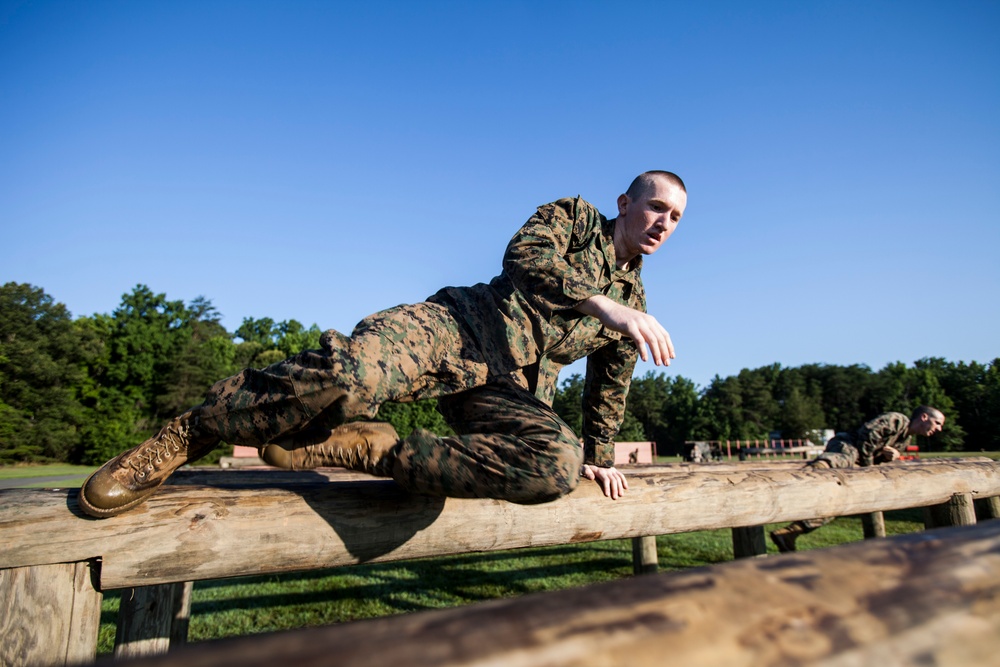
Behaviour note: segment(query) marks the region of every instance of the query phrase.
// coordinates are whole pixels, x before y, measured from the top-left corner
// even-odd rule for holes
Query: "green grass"
[[[585,544],[538,548],[360,566],[273,576],[198,582],[194,583],[189,642],[343,622],[470,604],[487,600],[576,587],[626,577],[632,574],[631,540],[615,540]],[[656,537],[660,570],[677,570],[729,561],[733,559],[731,530],[718,530]],[[848,516],[798,540],[803,550],[862,540],[861,519]],[[105,595],[99,639],[99,654],[112,652],[120,592],[112,591]],[[890,535],[923,530],[921,510],[886,513],[886,531]],[[777,553],[773,545],[768,541],[769,553]],[[768,526],[768,532],[783,524]]]
[[[979,452],[919,452],[919,457],[923,459],[944,458],[967,457],[987,457],[994,460],[1000,460],[1000,452],[990,451],[981,451]]]
[[[7,466],[0,466],[0,479],[11,479],[67,475],[75,475],[86,476],[96,470],[97,466],[84,466],[57,463],[53,464],[38,464]]]

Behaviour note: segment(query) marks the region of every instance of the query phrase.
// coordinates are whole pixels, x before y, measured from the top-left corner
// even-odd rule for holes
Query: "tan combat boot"
[[[199,434],[198,429],[199,420],[196,411],[189,411],[170,421],[155,435],[134,448],[120,454],[108,462],[89,477],[80,490],[78,498],[81,509],[89,515],[100,518],[114,516],[138,505],[154,492],[178,467],[203,457],[220,443],[217,437]]]
[[[321,467],[343,467],[381,477],[391,477],[399,436],[391,424],[384,422],[351,422],[325,432],[319,437],[292,437],[277,444],[269,444],[262,449],[261,458],[270,465],[291,470],[305,470]]]
[[[778,529],[770,533],[771,539],[781,553],[796,552],[796,539],[806,532],[803,526],[797,522],[795,522],[783,528]]]

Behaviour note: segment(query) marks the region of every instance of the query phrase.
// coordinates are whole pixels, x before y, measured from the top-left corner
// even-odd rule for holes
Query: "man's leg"
[[[550,501],[572,491],[578,483],[583,459],[582,445],[571,429],[548,405],[507,379],[439,399],[439,409],[458,436],[440,437],[425,431],[416,431],[402,441],[393,470],[393,478],[405,488],[413,492],[439,496],[496,498],[526,504]]]
[[[468,359],[457,324],[444,307],[425,303],[388,309],[361,322],[350,339],[331,330],[321,338],[322,349],[306,351],[264,369],[248,369],[211,387],[204,403],[172,421],[154,437],[112,459],[86,481],[79,495],[82,509],[93,516],[112,516],[135,506],[153,493],[177,468],[204,456],[222,441],[260,447],[273,440],[288,446],[301,446],[329,436],[331,429],[352,417],[374,415],[382,401],[404,399],[464,389],[485,377],[485,366],[473,364],[451,364],[451,355]],[[337,431],[348,439],[344,443],[357,453],[357,446],[367,446],[369,432],[353,430]],[[360,458],[368,460],[367,451]]]

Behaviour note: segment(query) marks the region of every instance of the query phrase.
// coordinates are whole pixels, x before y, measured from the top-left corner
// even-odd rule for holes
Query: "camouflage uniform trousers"
[[[816,461],[825,461],[833,468],[851,468],[855,466],[859,457],[858,450],[849,442],[843,439],[835,437],[828,442],[823,452],[817,456]],[[826,517],[794,522],[792,526],[797,525],[801,528],[803,533],[811,532],[832,522],[836,517]]]
[[[263,369],[248,369],[213,386],[198,410],[201,430],[230,443],[261,447],[305,431],[329,429],[354,417],[373,418],[382,402],[439,397],[439,409],[458,436],[442,437],[420,429],[402,438],[391,476],[410,492],[451,497],[491,497],[522,503],[546,502],[567,493],[577,486],[584,453],[578,437],[552,409],[508,376],[490,378],[478,347],[443,305],[426,302],[392,308],[362,320],[349,338],[331,330],[322,335],[321,349],[306,351]]]

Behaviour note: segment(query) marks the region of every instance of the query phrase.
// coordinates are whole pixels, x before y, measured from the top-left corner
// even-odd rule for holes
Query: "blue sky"
[[[706,385],[713,377],[776,362],[882,365],[930,356],[987,362],[1000,355],[1000,120],[1000,2],[41,2],[0,2],[0,282],[31,282],[78,315],[110,313],[139,282],[174,299],[210,298],[231,331],[246,317],[289,319],[346,331],[371,311],[424,298],[441,287],[485,281],[498,273],[505,242],[540,203],[578,194],[613,215],[616,197],[639,171],[661,167],[681,174],[689,188],[689,207],[677,233],[643,268],[650,310],[670,332],[679,355],[668,371]]]

